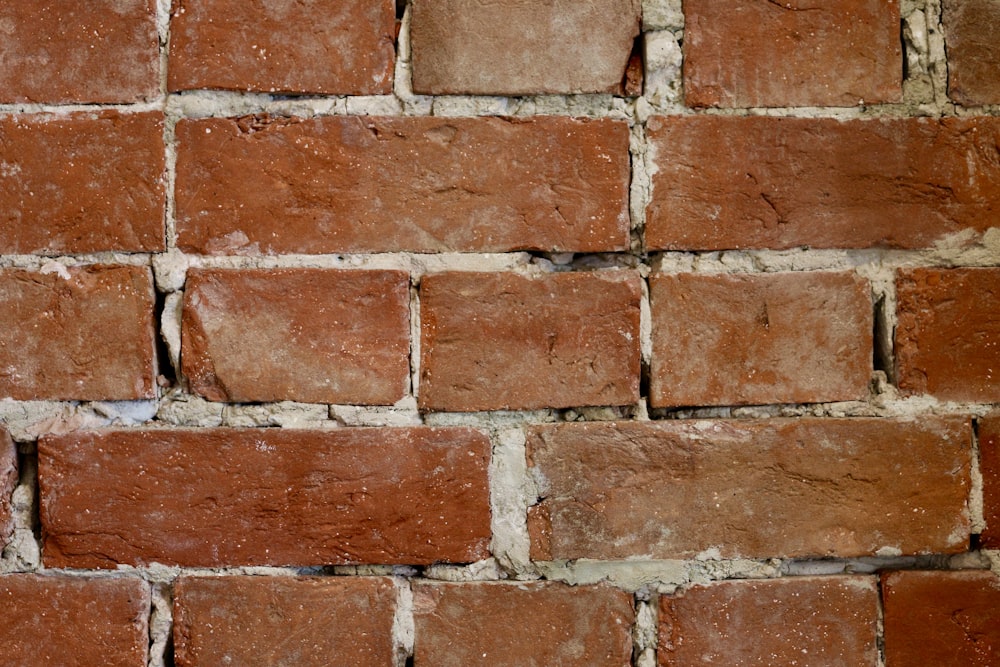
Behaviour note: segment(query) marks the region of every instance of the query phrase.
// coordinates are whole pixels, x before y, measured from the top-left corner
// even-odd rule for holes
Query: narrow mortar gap
[[[909,76],[909,64],[907,55],[908,51],[908,45],[905,36],[906,23],[905,20],[900,20],[900,27],[899,35],[902,57],[902,76],[901,81],[907,81]]]
[[[884,372],[888,381],[893,384],[895,380],[894,358],[892,346],[892,333],[886,310],[886,297],[883,293],[875,302],[873,309],[873,370]]]
[[[162,324],[167,306],[167,294],[156,290],[154,307],[155,319],[157,331],[154,337],[157,379],[158,383],[166,390],[177,385],[177,372],[173,366],[170,352],[162,331]]]
[[[28,522],[34,539],[40,544],[41,536],[40,509],[40,496],[38,480],[38,454],[37,447],[34,443],[26,444],[19,443],[17,447],[18,486],[31,489],[31,503],[28,509]]]
[[[884,591],[882,579],[881,575],[876,575],[876,587],[877,591],[876,602],[876,637],[877,663],[879,667],[884,667],[886,663],[884,628]]]
[[[981,468],[980,433],[980,426],[978,418],[972,418],[972,444],[970,478],[970,486],[968,498],[968,505],[970,524],[970,552],[978,549],[979,536],[985,527],[983,478]],[[976,545],[972,547],[974,536]]]
[[[395,5],[396,18],[399,22],[403,19],[407,5],[408,5],[408,0],[396,0]]]

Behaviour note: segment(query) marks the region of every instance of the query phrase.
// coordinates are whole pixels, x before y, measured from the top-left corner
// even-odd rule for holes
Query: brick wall
[[[274,0],[41,0],[0,4],[0,664],[29,665],[636,665],[1000,665],[1000,41],[1000,0],[490,0]]]

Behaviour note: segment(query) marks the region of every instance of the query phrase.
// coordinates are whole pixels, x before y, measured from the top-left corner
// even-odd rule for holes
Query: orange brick
[[[997,36],[996,27],[1000,22],[1000,5],[994,0],[944,0],[942,4],[944,33],[948,60],[948,89],[951,99],[961,104],[971,105],[1000,104],[1000,40]]]

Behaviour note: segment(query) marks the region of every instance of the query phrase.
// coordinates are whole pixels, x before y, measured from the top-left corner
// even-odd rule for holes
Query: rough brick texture
[[[660,597],[659,636],[659,664],[664,667],[710,664],[717,665],[788,665],[824,667],[874,667],[877,663],[876,625],[878,613],[878,596],[876,580],[870,577],[800,577],[789,579],[723,582],[691,588],[677,595]]]
[[[422,583],[414,586],[414,613],[415,619],[414,664],[444,667],[485,666],[502,664],[531,666],[554,665],[598,667],[626,667],[631,664],[632,643],[630,629],[635,617],[631,596],[622,591],[601,586],[571,587],[554,583]]]
[[[898,384],[905,393],[929,393],[942,400],[1000,402],[1000,268],[985,269],[917,269],[900,272],[897,279],[898,319],[895,342]]]
[[[1000,118],[939,119],[919,118],[838,121],[834,119],[715,116],[652,118],[648,125],[654,164],[653,199],[647,211],[646,242],[650,249],[790,248],[800,246],[827,248],[878,247],[923,248],[966,230],[983,231],[995,226],[999,205],[995,187],[1000,175],[995,146],[1000,140]]]
[[[1000,22],[1000,4],[995,0],[943,0],[943,23],[949,63],[948,72],[948,92],[952,100],[965,105],[1000,104],[1000,39],[997,34],[997,26]]]
[[[42,528],[45,565],[51,567],[100,568],[156,562],[192,566],[255,565],[311,565],[352,563],[423,564],[439,561],[473,561],[486,557],[491,530],[486,468],[490,452],[487,438],[473,429],[408,429],[267,430],[129,431],[83,432],[39,441]]]
[[[42,114],[0,117],[0,252],[52,254],[109,251],[152,251],[164,249],[164,170],[163,121],[161,113],[126,114],[110,111],[98,113],[76,113],[60,116]]]
[[[414,251],[418,252],[536,250],[608,251],[628,248],[628,129],[624,122],[547,117],[519,120],[495,118],[384,118],[330,117],[310,120],[248,117],[232,119],[185,120],[178,123],[177,206],[179,247],[190,252],[224,254]]]
[[[277,578],[238,576],[218,577],[181,577],[175,585],[173,606],[175,661],[176,667],[205,667],[217,665],[294,665],[298,667],[325,667],[329,665],[393,665],[392,627],[396,603],[396,592],[391,578]]]
[[[123,400],[155,397],[154,300],[152,277],[147,267],[96,265],[87,267],[56,267],[49,271],[0,269],[0,378],[0,396],[18,399]]]
[[[630,404],[638,400],[640,363],[639,332],[640,282],[635,272],[600,272],[553,274],[531,277],[507,273],[446,273],[424,276],[420,287],[421,315],[421,365],[419,403],[426,410],[467,411]]]
[[[18,481],[17,454],[15,447],[6,429],[0,423],[0,553],[8,542],[13,529],[13,521],[11,513],[11,495]]]
[[[182,331],[182,368],[194,391],[214,401],[268,401],[291,400],[320,403],[393,404],[407,391],[409,376],[409,275],[396,271],[347,271],[312,269],[278,269],[274,270],[194,270],[188,273]]]
[[[867,396],[872,369],[872,306],[868,282],[853,274],[824,272],[745,275],[654,275],[650,283],[653,330],[650,401],[654,407],[691,405],[797,403],[862,399]]]
[[[955,552],[967,548],[970,524],[966,505],[970,482],[971,428],[964,418],[934,418],[919,423],[881,419],[831,419],[593,423],[532,427],[527,442],[528,463],[543,483],[540,502],[530,509],[531,555],[542,560],[586,558],[613,559],[634,557],[688,558],[707,553],[723,557],[869,556],[884,548],[904,553]]]
[[[983,479],[984,515],[986,526],[982,533],[982,541],[985,548],[1000,549],[1000,412],[995,412],[979,422],[978,433],[980,452],[980,467]]]

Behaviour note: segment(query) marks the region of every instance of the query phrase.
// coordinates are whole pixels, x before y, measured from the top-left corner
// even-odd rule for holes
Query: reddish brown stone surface
[[[978,434],[980,450],[980,465],[983,481],[984,511],[986,526],[981,535],[983,547],[1000,550],[1000,412],[996,412],[980,420],[978,426]]]
[[[548,665],[600,667],[626,667],[631,664],[631,630],[635,617],[631,596],[622,591],[602,586],[572,587],[556,583],[421,583],[414,584],[414,616],[415,623],[414,664],[441,667],[489,666],[502,664],[532,667]]]
[[[468,2],[464,0],[414,0],[411,27],[413,87],[417,93],[509,95],[548,93],[582,93],[605,92],[621,94],[629,57],[640,28],[641,4],[640,0],[549,0],[543,3],[520,0],[491,0],[487,2]]]
[[[177,667],[204,667],[220,665],[294,665],[298,667],[326,667],[330,665],[392,665],[394,656],[392,632],[397,593],[391,578],[302,578],[239,576],[218,577],[180,577],[174,587],[173,614],[174,659]]]
[[[970,526],[966,503],[970,485],[971,429],[967,419],[930,418],[919,423],[882,419],[821,419],[742,421],[677,421],[569,424],[531,427],[526,448],[530,467],[542,481],[541,499],[529,512],[533,558],[546,559],[692,558],[704,552],[727,558],[871,555],[886,547],[906,554],[960,552],[968,546]]]
[[[114,667],[143,667],[147,664],[148,620],[150,609],[150,585],[137,578],[87,578],[14,574],[0,577],[0,664],[13,666],[56,665],[71,667],[89,667],[95,665]]]
[[[1000,402],[1000,269],[928,269],[902,270],[897,277],[898,321],[895,340],[898,385],[905,394],[928,393],[942,400]]]
[[[470,429],[344,429],[320,431],[274,429],[80,432],[60,437],[46,437],[39,441],[39,471],[44,562],[47,567],[109,568],[121,563],[139,565],[155,562],[188,566],[345,564],[350,563],[420,564],[475,561],[489,556],[490,514],[487,473],[490,446],[485,435]]]
[[[868,282],[852,273],[817,272],[743,275],[657,274],[651,279],[651,308],[653,321],[650,400],[653,407],[817,402],[865,399],[872,370],[872,304]]]
[[[629,180],[628,129],[624,122],[550,117],[516,120],[496,118],[403,118],[329,117],[309,120],[249,117],[234,119],[182,120],[178,125],[177,201],[178,245],[186,251],[219,254],[367,252],[398,251],[501,251],[524,249],[591,252],[627,249],[629,236],[628,191]]]
[[[969,571],[950,572],[934,571],[922,572],[892,572],[883,576],[884,628],[886,664],[895,667],[924,667],[930,665],[960,665],[964,667],[993,667],[1000,663],[1000,578],[991,572]]]
[[[173,91],[198,88],[248,90],[283,93],[315,93],[349,95],[389,94],[392,90],[394,61],[395,11],[393,0],[270,0],[265,3],[250,3],[239,0],[174,0],[171,23],[168,87]]]
[[[94,113],[77,113],[59,116],[39,114],[0,117],[0,252],[14,254],[38,253],[43,254],[80,253],[107,251],[154,251],[164,249],[164,176],[163,116],[158,113],[123,114],[113,111]]]
[[[182,324],[182,369],[194,391],[214,401],[262,402],[288,400],[318,403],[392,404],[404,396],[409,382],[409,276],[400,271],[348,271],[313,269],[275,269],[271,270],[191,270],[187,277]]]
[[[125,400],[155,397],[154,295],[151,272],[146,267],[93,265],[88,267],[62,267],[42,272],[19,269],[0,269],[0,378],[0,396],[23,400],[48,399],[85,400]]]
[[[419,403],[424,410],[463,411],[553,408],[578,406],[631,404],[639,399],[640,346],[639,339],[640,278],[636,273],[609,271],[553,274],[531,277],[507,273],[469,273],[451,272],[424,276],[420,287],[421,315],[421,353]]]
[[[1000,175],[995,146],[1000,140],[1000,118],[942,119],[921,118],[864,120],[718,116],[652,118],[648,124],[652,159],[658,170],[653,177],[652,202],[647,210],[646,241],[650,249],[792,248],[797,246],[922,248],[966,230],[981,232],[996,226],[1000,208],[997,185]]]
[[[13,529],[13,522],[11,514],[11,497],[18,480],[17,459],[17,453],[14,445],[6,429],[0,423],[0,553],[8,542]]]
[[[993,0],[943,0],[943,23],[948,61],[948,89],[951,99],[961,104],[970,105],[1000,104],[1000,38],[997,34],[997,27],[1000,23],[1000,4]]]
[[[771,580],[729,581],[692,587],[675,596],[660,596],[658,659],[662,667],[698,665],[726,665],[734,667],[756,665],[795,665],[803,667],[874,667],[879,662],[876,642],[878,602],[876,579],[868,577],[848,576],[844,577],[801,577]]]

